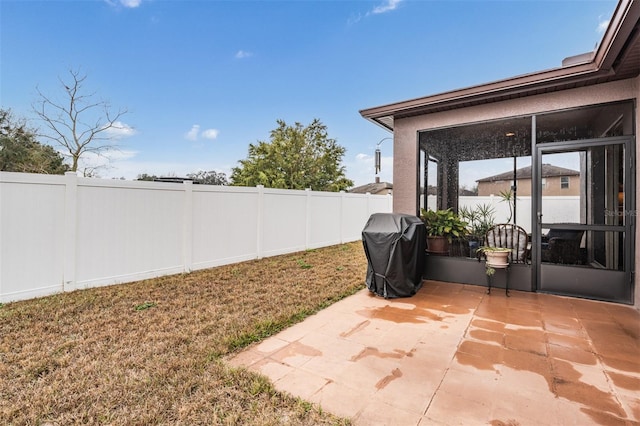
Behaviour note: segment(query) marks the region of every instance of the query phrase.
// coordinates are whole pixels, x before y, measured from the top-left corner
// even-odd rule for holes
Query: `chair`
[[[485,238],[485,245],[491,247],[498,247],[512,249],[508,257],[509,264],[516,263],[527,263],[529,255],[529,238],[527,232],[520,226],[513,224],[497,224],[486,231]],[[487,274],[488,288],[488,292],[490,295],[492,280],[492,276]],[[507,275],[506,280],[506,295],[509,296],[508,289],[509,269],[507,266],[506,271]]]
[[[541,249],[541,261],[562,264],[582,264],[582,256],[580,247],[584,232],[583,230],[551,229],[546,235],[542,236]]]

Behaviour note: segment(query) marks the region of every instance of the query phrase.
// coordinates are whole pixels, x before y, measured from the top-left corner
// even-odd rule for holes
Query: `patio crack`
[[[472,323],[475,316],[475,309],[474,309],[467,325],[456,347],[456,351],[455,351],[449,361],[449,367],[455,359],[461,344],[465,341],[464,335],[466,336]],[[431,406],[436,395],[439,391],[450,369],[451,368],[447,367],[444,372],[436,388],[430,397],[429,402],[425,410],[424,409],[423,415],[427,414]]]

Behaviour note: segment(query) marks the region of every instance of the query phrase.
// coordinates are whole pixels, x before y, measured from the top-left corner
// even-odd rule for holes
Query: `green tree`
[[[187,174],[187,177],[193,179],[194,182],[198,182],[199,184],[216,185],[228,185],[226,174],[221,172],[220,173],[213,171],[199,171],[195,173]]]
[[[153,181],[158,178],[156,175],[150,175],[146,173],[142,173],[144,174],[138,174],[136,180],[141,181]]]
[[[289,126],[282,120],[277,121],[278,127],[271,131],[270,142],[259,141],[256,145],[250,143],[247,159],[239,161],[240,166],[232,169],[231,180],[232,185],[241,186],[250,186],[263,185],[270,188],[297,189],[311,188],[320,191],[340,191],[353,186],[353,182],[345,177],[345,168],[341,163],[346,149],[337,144],[336,140],[328,137],[327,128],[318,119],[314,119],[307,127],[297,122],[293,126]]]
[[[35,132],[27,127],[24,120],[16,120],[10,110],[0,109],[0,171],[51,174],[63,174],[68,170],[68,166],[64,164],[64,159],[53,147],[39,143],[36,139]]]

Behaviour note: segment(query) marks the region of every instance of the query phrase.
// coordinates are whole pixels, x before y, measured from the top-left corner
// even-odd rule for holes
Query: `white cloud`
[[[219,133],[219,130],[215,129],[207,129],[202,132],[201,135],[203,138],[212,140],[216,139]]]
[[[196,124],[194,124],[190,130],[184,135],[185,138],[192,141],[196,141],[198,138],[199,131],[200,127],[200,125]]]
[[[356,24],[364,18],[374,15],[386,13],[397,9],[399,5],[403,0],[384,0],[383,3],[375,7],[371,10],[367,12],[363,15],[361,14],[353,15],[348,19],[347,24],[352,25]]]
[[[609,25],[610,21],[608,20],[603,20],[605,21],[600,21],[596,29],[597,33],[602,34],[605,32]]]
[[[121,5],[128,8],[135,8],[139,6],[141,4],[142,0],[120,0]]]
[[[130,8],[135,8],[139,7],[142,2],[142,0],[105,0],[105,2],[114,7],[123,6],[121,7]]]
[[[213,140],[216,139],[219,134],[219,130],[212,128],[200,131],[201,126],[198,124],[194,124],[189,131],[184,134],[185,139],[192,141],[197,141],[201,137],[205,139]]]
[[[105,130],[105,133],[111,138],[117,140],[132,136],[138,132],[133,128],[125,123],[118,121],[113,122],[113,126]]]
[[[373,14],[380,14],[395,10],[398,7],[399,3],[403,0],[386,0],[383,4],[375,7],[371,12]]]
[[[113,161],[118,161],[129,160],[134,157],[138,155],[138,151],[126,150],[118,150],[113,156]]]
[[[235,58],[240,59],[248,58],[249,57],[253,56],[253,53],[248,51],[240,50],[235,54]]]
[[[375,172],[374,155],[359,153],[354,156],[352,160],[346,160],[345,164],[348,178],[354,181],[354,186],[359,186],[374,182],[376,177]],[[381,170],[378,175],[378,176],[382,182],[392,182],[393,174],[393,156],[382,156],[381,161]]]
[[[87,151],[80,157],[78,165],[78,170],[81,174],[84,172],[96,176],[102,176],[110,174],[115,165],[129,160],[137,155],[137,151],[114,149],[110,149],[99,153]]]
[[[358,23],[362,19],[362,15],[360,14],[356,14],[358,15],[353,15],[348,19],[347,24],[349,25],[353,25]]]

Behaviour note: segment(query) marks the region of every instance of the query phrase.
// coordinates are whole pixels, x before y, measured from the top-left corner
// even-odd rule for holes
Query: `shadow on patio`
[[[321,405],[325,410],[352,419],[355,425],[387,424],[412,425],[490,424],[495,425],[623,424],[630,425],[640,424],[640,313],[628,306],[541,294],[512,291],[508,299],[500,288],[487,295],[485,287],[426,281],[422,289],[412,298],[384,300],[365,289],[269,339],[240,353],[230,361],[233,365],[244,366],[268,376],[278,389]]]

